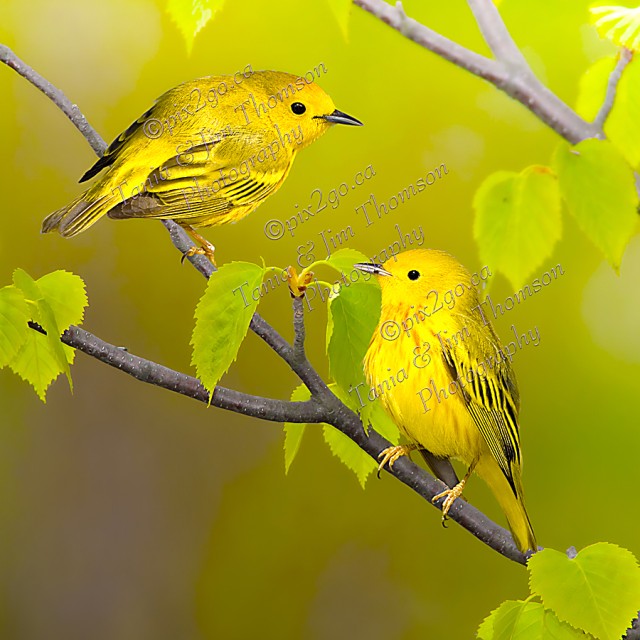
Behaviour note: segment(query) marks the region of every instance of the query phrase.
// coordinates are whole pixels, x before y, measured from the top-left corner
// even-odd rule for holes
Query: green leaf
[[[17,268],[13,274],[13,282],[16,287],[21,290],[26,300],[34,303],[43,296],[40,291],[36,282],[27,272],[20,268]]]
[[[285,473],[288,473],[290,466],[298,452],[302,438],[306,429],[307,425],[302,423],[294,423],[286,422],[284,425],[285,439],[284,443],[285,465]],[[290,401],[307,401],[311,397],[310,392],[304,384],[300,384],[291,394]]]
[[[334,427],[323,423],[323,436],[333,454],[339,458],[342,463],[354,472],[360,484],[364,489],[368,476],[375,470],[376,465],[372,458],[367,454],[354,442]],[[293,423],[285,423],[285,471],[288,472],[289,468],[299,449],[301,440],[308,425]],[[347,395],[335,384],[330,384],[329,388],[343,402],[353,410],[357,411],[357,404],[354,399]],[[291,401],[304,401],[310,399],[310,392],[302,383],[292,392]]]
[[[332,377],[345,393],[355,399],[354,388],[360,384],[365,384],[363,361],[372,336],[379,319],[381,304],[381,293],[379,288],[360,283],[355,283],[340,288],[339,294],[330,300],[329,307],[330,320],[333,324],[333,330],[330,336],[327,351],[329,358],[329,369]]]
[[[27,325],[30,318],[29,309],[22,292],[14,286],[8,286],[0,289],[0,368],[9,365],[27,339],[27,334],[33,331]]]
[[[506,601],[486,618],[478,629],[478,637],[482,640],[586,640],[587,636],[582,632],[559,620],[553,612],[544,608],[540,603],[528,601]]]
[[[622,153],[629,164],[636,170],[640,170],[640,105],[640,65],[636,61],[626,67],[618,84],[614,104],[604,126],[604,132],[611,141]],[[596,117],[604,100],[610,75],[616,64],[616,59],[612,57],[600,59],[586,71],[581,78],[576,110],[585,119],[591,121]]]
[[[60,336],[70,325],[81,323],[87,302],[84,283],[78,276],[64,271],[57,271],[46,275],[36,281],[22,269],[15,269],[13,276],[15,287],[6,287],[0,291],[0,365],[7,364],[21,377],[33,385],[42,402],[46,401],[46,390],[53,380],[63,371],[66,375],[72,391],[73,387],[69,365],[73,360],[75,354],[74,350],[61,343]],[[36,322],[45,330],[46,336],[28,328],[28,321]],[[6,309],[7,296],[9,296],[10,310]],[[7,338],[11,346],[7,347]]]
[[[198,378],[211,394],[222,376],[235,360],[259,301],[253,299],[252,292],[260,286],[265,272],[264,268],[252,263],[244,262],[232,262],[224,265],[209,278],[206,290],[195,310],[196,323],[191,341],[193,347],[192,364],[196,367]]]
[[[348,40],[348,26],[352,0],[327,0],[331,10],[339,25],[345,40]]]
[[[61,371],[66,375],[71,391],[73,391],[73,386],[67,353],[64,349],[60,337],[63,332],[59,329],[57,321],[52,309],[45,299],[40,299],[37,304],[39,320],[40,324],[45,331],[51,354],[60,367]]]
[[[365,406],[361,409],[361,420],[367,429],[369,424],[381,435],[395,445],[399,443],[400,437],[400,433],[397,426],[386,412],[380,402],[379,397],[373,402],[367,402]]]
[[[550,168],[542,166],[530,166],[519,173],[500,171],[489,176],[478,189],[474,199],[475,218],[474,235],[478,243],[481,260],[503,272],[515,289],[521,288],[528,276],[550,256],[554,246],[561,236],[562,229],[561,216],[561,200],[556,176]]]
[[[640,7],[630,8],[619,6],[597,6],[590,8],[590,18],[597,30],[600,37],[611,40],[615,45],[635,51],[640,51]]]
[[[207,24],[214,16],[216,12],[222,8],[225,0],[167,0],[166,8],[169,15],[176,24],[184,37],[188,53],[191,53],[194,41],[196,36]]]
[[[373,459],[366,453],[353,441],[333,426],[324,424],[323,429],[323,433],[325,441],[329,446],[333,454],[339,458],[346,466],[354,472],[361,486],[364,490],[368,478],[377,467]]]
[[[15,371],[30,381],[43,401],[48,384],[61,372],[65,373],[71,390],[73,391],[73,384],[70,372],[68,354],[60,340],[63,331],[59,329],[59,324],[48,297],[49,293],[62,295],[65,281],[69,280],[73,285],[77,284],[77,277],[64,272],[55,272],[59,275],[50,274],[51,278],[45,281],[45,290],[40,289],[40,281],[36,282],[32,277],[23,270],[19,268],[14,271],[13,278],[15,285],[21,289],[27,302],[31,304],[31,319],[39,324],[46,333],[46,340],[49,346],[49,355],[52,361],[40,363],[37,359],[44,357],[48,361],[39,342],[31,340],[26,346],[25,354],[12,363],[12,368],[22,362],[26,367],[25,371]],[[51,299],[52,303],[62,310],[63,315],[73,316],[73,299],[69,300],[69,305],[57,303],[55,294]],[[83,301],[78,317],[82,318],[86,296],[84,296],[84,285],[80,284],[83,295]],[[53,363],[57,365],[58,371],[51,380],[47,379],[53,373]],[[34,375],[34,380],[29,379],[30,372]]]
[[[346,276],[353,270],[356,263],[369,262],[369,258],[362,253],[354,249],[346,248],[335,252],[328,258],[322,262],[334,268],[338,271]],[[375,282],[375,278],[371,277],[367,282]],[[364,282],[362,276],[365,275],[361,273],[359,282]]]
[[[640,569],[633,554],[627,550],[608,543],[597,543],[582,550],[572,559],[560,552],[548,548],[533,555],[528,564],[531,592],[540,596],[545,607],[553,610],[559,619],[587,632],[601,640],[618,640],[623,635],[640,608]]]
[[[633,172],[623,157],[608,140],[588,139],[572,147],[562,142],[555,152],[553,163],[558,175],[562,194],[570,211],[576,218],[580,226],[589,238],[604,254],[611,265],[617,270],[627,243],[635,231],[638,217],[636,209],[638,203]]]
[[[20,350],[9,366],[19,376],[33,386],[41,401],[46,402],[46,392],[51,383],[56,379],[63,370],[60,365],[59,357],[53,354],[48,337],[30,329]]]
[[[376,462],[353,441],[333,426],[325,424],[323,428],[323,434],[325,441],[329,446],[332,453],[340,459],[342,463],[354,472],[362,488],[364,489],[368,478],[377,467]],[[333,383],[328,386],[334,394],[347,406],[357,413],[359,409],[358,402],[354,397],[344,392],[337,384]]]
[[[80,325],[84,318],[84,310],[88,303],[84,281],[79,276],[62,270],[58,270],[41,277],[37,282],[40,291],[52,310],[62,334],[71,325]]]

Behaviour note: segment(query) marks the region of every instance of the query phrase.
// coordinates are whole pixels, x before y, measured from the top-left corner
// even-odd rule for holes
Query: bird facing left
[[[332,99],[315,83],[289,73],[256,70],[240,84],[234,83],[234,76],[208,76],[178,85],[165,93],[143,114],[111,143],[104,154],[81,178],[80,183],[106,170],[97,181],[69,204],[45,217],[42,232],[58,231],[63,237],[72,237],[85,230],[105,215],[115,219],[130,218],[174,219],[204,248],[192,251],[213,256],[213,246],[195,231],[193,227],[208,227],[238,221],[252,212],[283,185],[298,151],[316,141],[332,124],[362,125],[360,121],[336,109]],[[223,96],[215,89],[230,86]]]

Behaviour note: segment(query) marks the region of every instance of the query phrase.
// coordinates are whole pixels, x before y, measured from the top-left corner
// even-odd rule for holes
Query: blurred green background
[[[323,444],[319,428],[307,438],[288,476],[284,476],[282,428],[211,408],[133,380],[79,353],[74,367],[75,393],[60,379],[50,389],[46,406],[10,371],[0,371],[0,634],[2,638],[86,640],[253,638],[471,638],[483,617],[505,599],[527,597],[526,570],[491,551],[453,523],[443,530],[438,512],[388,475],[369,481],[365,492]],[[340,109],[364,121],[364,128],[335,128],[299,156],[284,187],[245,221],[205,232],[218,248],[218,261],[249,260],[284,266],[295,263],[297,246],[351,223],[356,234],[349,245],[371,255],[392,242],[396,224],[407,230],[422,225],[429,245],[452,252],[474,272],[481,267],[472,233],[472,197],[488,173],[547,163],[558,137],[494,88],[415,45],[359,9],[353,7],[346,41],[326,2],[230,2],[198,36],[191,56],[162,6],[150,0],[111,0],[99,3],[3,0],[0,9],[0,40],[67,94],[108,142],[121,132],[167,89],[187,79],[251,67],[302,73],[323,62],[329,71],[319,82]],[[513,322],[520,330],[539,328],[541,344],[517,352],[515,363],[522,396],[521,425],[527,505],[541,545],[562,550],[608,540],[640,554],[636,499],[640,360],[640,242],[630,243],[618,279],[565,213],[563,238],[536,276],[560,262],[566,275],[495,324],[505,339]],[[0,65],[1,214],[0,285],[8,284],[17,265],[36,277],[59,268],[75,272],[86,280],[90,303],[84,326],[103,339],[188,373],[193,311],[206,282],[180,260],[160,222],[104,220],[72,241],[39,233],[42,218],[79,194],[78,178],[96,160],[86,142],[54,104],[11,70]],[[614,51],[588,26],[587,1],[507,0],[500,7],[509,28],[540,78],[573,106],[580,76],[593,61]],[[286,399],[297,382],[287,367],[252,334],[222,384],[257,394]],[[267,219],[289,217],[316,187],[325,194],[371,163],[377,176],[299,229],[296,237],[268,240],[262,231]],[[487,51],[465,2],[405,2],[407,14],[481,52]],[[450,173],[420,196],[367,229],[353,210],[372,193],[385,200],[444,161]],[[263,300],[259,311],[288,338],[292,335],[289,293],[280,289]],[[308,355],[325,375],[323,309],[307,316]],[[475,478],[464,495],[503,525],[504,519],[488,490]],[[513,291],[500,275],[492,283],[492,298],[499,301]]]

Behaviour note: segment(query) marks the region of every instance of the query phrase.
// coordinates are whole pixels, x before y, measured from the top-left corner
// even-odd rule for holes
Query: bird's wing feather
[[[482,332],[477,332],[476,336],[481,342],[480,354],[492,355],[493,370],[487,375],[478,375],[479,360],[472,360],[466,349],[453,347],[449,344],[443,348],[443,359],[453,379],[459,381],[466,407],[493,455],[516,495],[518,495],[519,473],[513,472],[520,467],[521,459],[518,426],[518,394],[513,372],[503,353],[501,362],[497,363],[497,348],[501,347],[494,333],[489,340]],[[485,368],[489,368],[485,360]]]
[[[125,144],[140,128],[149,117],[153,114],[157,101],[153,106],[144,113],[125,130],[114,139],[107,148],[104,153],[92,167],[86,171],[79,181],[81,183],[86,181],[92,178],[105,168],[112,165],[118,158]]]
[[[268,164],[269,170],[265,170],[265,164],[237,160],[238,141],[230,130],[216,140],[181,148],[159,166],[149,172],[144,181],[144,197],[130,199],[108,214],[112,217],[124,218],[135,217],[152,217],[170,218],[190,224],[202,224],[213,215],[239,213],[244,210],[245,215],[279,187],[286,177],[291,165],[290,159],[283,157],[281,162]],[[221,218],[216,222],[224,222]]]

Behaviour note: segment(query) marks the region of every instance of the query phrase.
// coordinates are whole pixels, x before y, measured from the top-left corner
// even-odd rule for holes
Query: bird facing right
[[[470,469],[462,482],[433,499],[444,498],[443,518],[461,491],[473,470],[488,484],[505,514],[517,546],[523,552],[537,549],[534,533],[524,504],[518,419],[519,397],[515,376],[510,360],[492,326],[481,310],[478,292],[469,271],[452,256],[442,251],[427,249],[404,251],[383,264],[363,263],[356,265],[360,270],[376,275],[382,290],[381,316],[365,357],[364,366],[368,384],[380,399],[384,408],[410,442],[408,446],[394,447],[383,452],[382,466],[415,449],[426,449],[438,458],[460,459]],[[390,376],[395,376],[393,385],[389,384]]]

